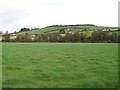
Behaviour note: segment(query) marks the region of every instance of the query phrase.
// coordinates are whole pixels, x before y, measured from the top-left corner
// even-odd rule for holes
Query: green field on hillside
[[[117,87],[118,81],[118,44],[116,43],[3,43],[2,52],[3,61],[2,62],[2,67],[3,73],[2,71],[3,78],[2,85],[3,83],[3,88],[110,88]]]
[[[101,30],[105,28],[117,29],[117,27],[113,27],[99,26],[66,26],[62,27],[47,27],[35,30],[27,31],[21,32],[18,34],[26,34],[24,33],[33,34],[37,34],[50,33],[55,33],[60,31],[58,30],[64,29],[66,32],[69,28],[70,29],[82,30],[86,28],[86,29],[93,30]]]

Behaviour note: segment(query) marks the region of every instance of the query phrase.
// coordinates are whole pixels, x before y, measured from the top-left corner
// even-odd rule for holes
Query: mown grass
[[[95,44],[85,43],[3,43],[3,67],[2,65],[3,71],[3,78],[2,85],[3,83],[3,88],[51,88],[110,88],[117,87],[118,81],[118,51],[117,53],[118,48],[117,44],[110,44],[106,43],[102,44],[93,43]]]

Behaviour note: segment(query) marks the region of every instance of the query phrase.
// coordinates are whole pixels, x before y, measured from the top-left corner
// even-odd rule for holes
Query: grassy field
[[[113,43],[107,44],[109,43],[102,43],[104,44],[98,43],[91,43],[93,44],[87,43],[3,43],[3,64],[2,68],[3,72],[3,78],[2,85],[3,83],[3,88],[51,88],[108,88],[117,87],[118,79],[118,51],[117,53],[118,48],[117,44]]]

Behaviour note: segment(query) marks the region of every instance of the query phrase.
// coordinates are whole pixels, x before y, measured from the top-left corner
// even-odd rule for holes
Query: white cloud
[[[43,27],[48,25],[59,24],[85,24],[85,23],[107,26],[117,26],[118,24],[118,1],[120,0],[0,0],[0,19],[1,17],[0,24],[0,29],[4,31],[8,30],[9,31],[18,31],[23,27],[31,27],[29,28],[36,27]]]

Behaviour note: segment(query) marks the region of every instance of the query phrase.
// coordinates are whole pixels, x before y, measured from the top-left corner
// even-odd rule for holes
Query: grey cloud
[[[27,13],[22,10],[16,9],[8,9],[0,13],[0,24],[2,24],[2,25],[11,23],[19,21],[23,19],[27,16]]]

